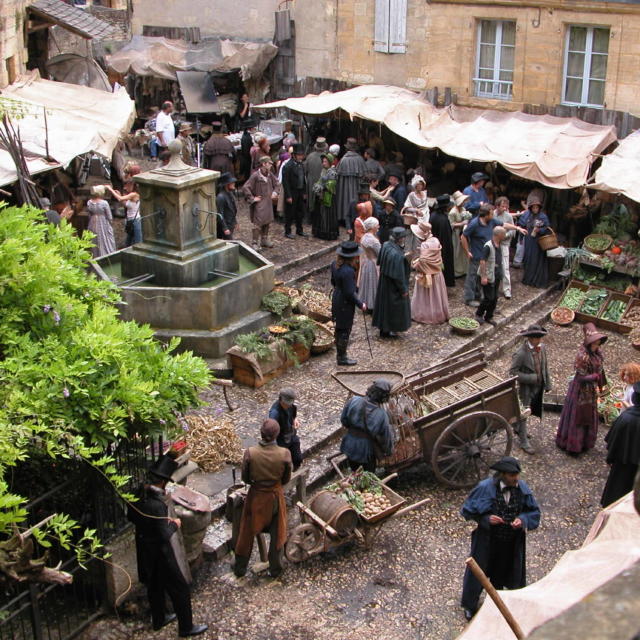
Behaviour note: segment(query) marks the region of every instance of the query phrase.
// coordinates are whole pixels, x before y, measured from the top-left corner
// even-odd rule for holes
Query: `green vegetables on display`
[[[605,310],[601,316],[602,319],[608,320],[614,322],[618,322],[622,317],[625,311],[626,307],[626,302],[619,300],[612,300],[607,306]]]
[[[566,307],[574,311],[578,310],[582,304],[585,298],[586,292],[582,290],[575,287],[570,287],[566,292],[559,306]]]
[[[595,235],[593,236],[589,236],[584,240],[584,244],[589,250],[596,251],[604,251],[608,249],[612,242],[612,238],[607,235]]]
[[[478,328],[479,324],[475,319],[464,317],[454,317],[449,320],[449,324],[457,328],[466,329],[474,329]]]
[[[586,292],[584,302],[580,308],[580,312],[587,315],[596,316],[608,294],[606,290],[602,289],[591,289]]]

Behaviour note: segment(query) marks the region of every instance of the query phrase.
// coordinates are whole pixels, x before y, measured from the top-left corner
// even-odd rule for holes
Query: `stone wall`
[[[354,84],[391,84],[418,90],[451,87],[459,104],[510,110],[522,109],[525,104],[557,105],[561,102],[565,32],[568,25],[577,24],[605,26],[611,28],[605,96],[605,108],[638,114],[638,58],[640,54],[640,6],[633,4],[579,0],[568,11],[566,3],[543,0],[530,0],[526,6],[506,0],[499,6],[486,2],[466,3],[462,0],[408,0],[406,54],[376,53],[373,46],[375,0],[342,0],[338,3],[327,2],[324,11],[310,10],[313,0],[298,0],[295,12],[296,30],[299,35],[296,53],[296,70],[299,78],[305,76],[331,78]],[[481,99],[473,96],[473,79],[475,72],[477,28],[478,21],[485,18],[516,20],[516,42],[514,72],[513,101]]]
[[[17,75],[24,73],[27,56],[26,43],[24,39],[24,25],[26,0],[0,0],[0,89],[11,83]]]
[[[199,27],[201,35],[221,35],[242,38],[271,40],[274,34],[275,24],[274,14],[277,7],[276,0],[247,0],[241,3],[232,0],[170,0],[134,0],[131,25],[133,34],[141,35],[144,25],[168,27]]]

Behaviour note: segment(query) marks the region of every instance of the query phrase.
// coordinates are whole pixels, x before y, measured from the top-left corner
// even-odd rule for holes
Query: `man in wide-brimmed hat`
[[[408,193],[406,185],[402,182],[403,178],[402,170],[396,166],[391,167],[387,166],[387,179],[389,186],[393,187],[393,188],[389,195],[391,196],[396,203],[398,210],[402,210],[406,202]]]
[[[546,348],[542,341],[547,334],[547,330],[535,324],[530,326],[519,334],[525,339],[512,357],[509,375],[518,377],[519,389],[519,395],[522,407],[530,409],[530,413],[536,416],[542,420],[543,402],[543,394],[552,388],[551,380],[548,369]],[[527,427],[527,417],[523,416],[514,426],[514,430],[518,436],[520,448],[531,455],[536,452],[530,444]]]
[[[469,197],[469,201],[465,204],[466,208],[473,216],[477,215],[479,209],[481,205],[489,203],[489,199],[486,191],[484,187],[489,178],[489,176],[482,172],[474,172],[471,177],[471,183],[462,192]]]
[[[322,172],[322,155],[328,153],[328,145],[325,137],[318,137],[311,152],[307,154],[304,164],[307,186],[307,204],[309,216],[313,219],[319,213],[315,210],[320,204],[317,200],[314,188],[320,177]]]
[[[336,188],[336,199],[335,203],[339,222],[345,224],[349,211],[350,204],[357,199],[357,192],[360,184],[367,171],[364,159],[357,151],[358,147],[357,142],[355,138],[348,138],[345,146],[346,152],[339,162],[336,170],[338,176]]]
[[[540,509],[529,486],[520,478],[521,466],[517,458],[505,456],[489,467],[497,472],[493,476],[482,481],[470,492],[462,507],[461,513],[465,520],[474,520],[478,525],[471,535],[471,554],[496,589],[517,589],[526,586],[526,532],[537,528],[540,521]],[[482,587],[468,567],[464,576],[461,604],[466,618],[470,620],[476,612]]]
[[[138,572],[139,580],[146,585],[151,612],[153,629],[158,630],[177,619],[179,636],[184,637],[194,636],[204,633],[208,628],[207,624],[193,625],[190,591],[191,576],[179,532],[181,521],[175,517],[166,500],[165,489],[179,465],[166,453],[150,468],[148,482],[142,487],[140,499],[129,505],[127,517],[135,526],[135,532]],[[169,595],[173,606],[174,614],[167,614],[165,610],[165,594]]]
[[[219,238],[232,239],[233,235],[237,228],[237,203],[235,195],[236,185],[236,178],[229,173],[223,173],[220,177],[218,184],[219,192],[216,198],[216,202],[218,214],[217,225],[217,234]]]
[[[184,163],[191,166],[195,166],[196,163],[195,158],[196,154],[195,143],[191,135],[193,129],[191,123],[185,122],[179,126],[178,138],[183,144],[181,156]]]
[[[286,238],[293,239],[292,226],[295,222],[296,234],[302,237],[306,236],[303,229],[303,221],[306,207],[307,191],[307,182],[304,164],[305,152],[303,144],[296,143],[293,147],[293,155],[284,167],[282,174],[282,183],[285,201],[285,227],[284,234]]]
[[[410,267],[404,253],[405,238],[408,233],[404,227],[397,227],[392,229],[390,239],[383,245],[378,258],[380,273],[372,324],[379,329],[381,338],[396,338],[400,332],[408,330],[411,325],[411,316],[409,292],[409,285]]]

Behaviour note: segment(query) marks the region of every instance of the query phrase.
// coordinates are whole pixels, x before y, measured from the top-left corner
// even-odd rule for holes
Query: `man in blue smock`
[[[385,378],[376,380],[367,390],[365,397],[355,396],[348,400],[342,411],[341,421],[347,432],[341,441],[340,452],[346,455],[351,469],[355,470],[362,466],[367,471],[374,472],[376,468],[376,461],[391,454],[393,450],[394,442],[389,420],[387,413],[381,405],[388,401],[391,389],[391,385]]]
[[[461,513],[466,520],[475,520],[478,525],[471,535],[471,554],[496,589],[517,589],[526,586],[526,532],[537,528],[540,521],[540,509],[528,485],[519,478],[521,467],[518,460],[510,456],[505,456],[489,468],[496,471],[494,476],[481,481],[471,492],[462,506]],[[468,567],[464,576],[461,604],[468,621],[476,614],[482,587]]]
[[[484,204],[489,204],[489,199],[484,186],[489,179],[489,176],[481,172],[474,172],[471,177],[471,184],[463,190],[464,195],[469,196],[469,201],[465,204],[465,208],[475,217],[478,213],[480,207]]]
[[[280,429],[277,439],[277,445],[290,450],[294,472],[298,469],[302,463],[303,458],[301,452],[300,439],[297,433],[299,422],[297,417],[296,394],[295,389],[287,387],[280,390],[278,399],[274,402],[270,409],[268,417],[278,422]]]

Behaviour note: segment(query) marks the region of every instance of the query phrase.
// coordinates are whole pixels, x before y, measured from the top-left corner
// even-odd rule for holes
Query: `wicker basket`
[[[586,249],[592,253],[597,254],[602,254],[610,248],[613,243],[613,238],[607,234],[592,234],[585,237],[583,241],[583,244]],[[592,249],[589,245],[589,239],[608,239],[608,244],[602,248],[596,249]]]
[[[310,348],[311,353],[315,355],[324,353],[330,350],[335,345],[335,340],[333,332],[323,325],[317,322],[315,327],[316,331],[316,336],[313,343]]]
[[[551,311],[551,319],[554,324],[561,326],[567,326],[572,323],[575,318],[575,312],[567,307],[560,306]]]
[[[548,227],[549,233],[543,236],[539,236],[537,239],[539,246],[542,251],[546,251],[557,248],[559,245],[556,234],[551,227]]]
[[[476,320],[476,326],[472,328],[465,328],[456,326],[451,322],[456,318],[450,318],[449,323],[453,331],[461,335],[472,335],[480,326]]]

